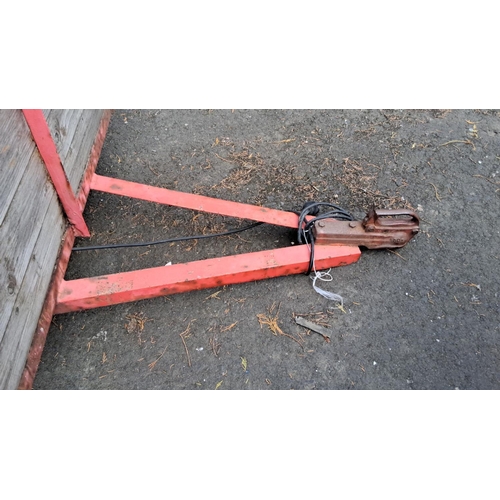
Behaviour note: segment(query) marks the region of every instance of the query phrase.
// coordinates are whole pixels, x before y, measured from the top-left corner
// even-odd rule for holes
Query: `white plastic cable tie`
[[[329,271],[324,272],[320,272],[315,270],[315,275],[310,277],[313,281],[313,287],[316,292],[327,299],[337,302],[340,302],[341,306],[343,306],[343,300],[342,296],[326,290],[322,289],[315,284],[318,279],[321,281],[332,281],[333,279],[330,273],[331,269],[327,270]]]

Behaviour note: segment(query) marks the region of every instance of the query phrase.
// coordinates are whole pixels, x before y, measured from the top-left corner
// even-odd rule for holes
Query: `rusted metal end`
[[[393,210],[371,209],[362,221],[340,221],[333,219],[322,219],[321,224],[317,222],[313,228],[313,234],[315,238],[315,243],[319,245],[329,245],[334,244],[362,246],[369,249],[400,248],[407,244],[419,231],[419,217],[415,212],[408,210]]]

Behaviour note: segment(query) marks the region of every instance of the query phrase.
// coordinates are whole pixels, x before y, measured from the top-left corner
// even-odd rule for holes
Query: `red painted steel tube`
[[[290,247],[179,264],[90,278],[86,278],[62,282],[58,296],[55,314],[107,306],[172,294],[264,279],[306,272],[309,264],[309,249],[304,245]],[[354,263],[359,259],[361,252],[359,248],[354,246],[325,245],[315,247],[315,265],[318,270]]]
[[[244,219],[252,220],[285,227],[298,228],[298,215],[294,213],[257,206],[224,200],[166,189],[98,175],[97,174],[92,178],[91,189],[103,192],[184,208]]]
[[[83,215],[78,202],[73,192],[61,162],[58,152],[42,110],[36,109],[23,109],[22,111],[30,129],[41,156],[45,164],[69,222],[73,225],[78,236],[86,237],[90,237],[90,233],[84,220]]]

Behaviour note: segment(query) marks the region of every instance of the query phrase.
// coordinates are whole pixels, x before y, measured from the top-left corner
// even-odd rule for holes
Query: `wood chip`
[[[330,338],[331,332],[327,329],[322,326],[316,324],[305,319],[301,317],[296,317],[295,320],[297,324],[322,335],[323,336],[327,338]]]

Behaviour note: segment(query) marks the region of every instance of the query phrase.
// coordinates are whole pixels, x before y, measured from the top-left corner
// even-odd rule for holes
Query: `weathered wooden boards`
[[[102,112],[95,110],[50,110],[49,112],[44,111],[46,118],[67,176],[74,193],[76,194],[89,154],[102,118]]]
[[[66,225],[66,220],[55,192],[21,111],[17,110],[0,110],[0,389],[13,389],[17,388],[50,282]],[[104,111],[100,110],[43,110],[45,115],[64,168],[72,188],[76,194],[84,172]]]

